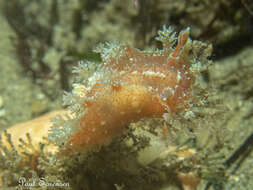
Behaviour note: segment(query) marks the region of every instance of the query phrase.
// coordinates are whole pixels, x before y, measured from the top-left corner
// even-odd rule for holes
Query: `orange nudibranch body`
[[[145,117],[162,117],[164,113],[175,113],[183,110],[189,106],[188,100],[192,98],[192,86],[195,78],[194,75],[193,63],[189,54],[192,45],[192,41],[189,37],[189,28],[179,34],[177,39],[170,28],[160,32],[158,38],[163,44],[163,50],[145,51],[141,51],[130,47],[126,45],[116,45],[106,44],[110,47],[103,47],[100,51],[102,59],[102,63],[97,70],[87,81],[82,90],[83,113],[79,120],[79,128],[69,135],[67,147],[79,151],[97,147],[108,144],[114,137],[123,133],[126,126]],[[173,49],[174,43],[178,44]]]

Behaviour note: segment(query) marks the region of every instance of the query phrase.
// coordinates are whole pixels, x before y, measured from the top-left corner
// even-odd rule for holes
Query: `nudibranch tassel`
[[[172,47],[175,43],[177,39],[176,34],[177,33],[173,31],[172,27],[168,27],[168,29],[164,24],[163,29],[164,30],[160,30],[158,31],[158,35],[155,39],[158,41],[162,42],[163,46],[163,51],[168,54],[171,53],[172,49]]]

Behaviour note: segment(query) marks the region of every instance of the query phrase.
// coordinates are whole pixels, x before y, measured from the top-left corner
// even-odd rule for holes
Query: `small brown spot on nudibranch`
[[[121,90],[122,86],[119,84],[112,84],[111,86],[112,90],[117,92]]]

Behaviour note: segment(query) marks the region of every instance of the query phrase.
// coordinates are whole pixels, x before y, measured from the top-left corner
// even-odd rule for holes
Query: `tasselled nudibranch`
[[[171,28],[164,27],[163,30],[159,31],[156,39],[162,43],[163,49],[143,51],[133,48],[128,45],[107,43],[98,47],[95,51],[101,53],[102,63],[96,66],[96,71],[85,80],[80,83],[75,85],[73,92],[68,94],[65,98],[69,103],[74,116],[61,122],[56,122],[49,135],[49,139],[64,145],[68,149],[79,151],[84,151],[88,149],[98,148],[111,142],[113,138],[122,134],[130,123],[135,122],[145,117],[155,117],[162,118],[164,114],[171,114],[184,111],[190,107],[190,102],[193,97],[193,88],[195,80],[200,68],[200,64],[194,52],[193,42],[189,36],[190,30],[189,26],[186,30],[181,31],[177,37]],[[88,62],[81,62],[75,72],[81,73],[86,73],[94,63]]]

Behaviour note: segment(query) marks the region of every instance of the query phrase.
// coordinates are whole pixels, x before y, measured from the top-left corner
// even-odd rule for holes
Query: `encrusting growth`
[[[178,38],[171,28],[165,28],[159,32],[159,36],[155,38],[163,44],[163,50],[142,51],[132,48],[127,45],[115,44],[111,44],[107,43],[98,47],[96,51],[101,53],[102,63],[98,65],[96,71],[86,80],[79,84],[76,84],[72,93],[66,95],[65,100],[71,105],[73,112],[76,117],[65,121],[58,119],[53,126],[49,135],[49,139],[61,145],[64,144],[65,150],[85,151],[91,149],[95,150],[103,145],[110,143],[113,138],[123,133],[126,126],[145,117],[155,117],[162,118],[164,114],[175,115],[176,113],[184,111],[191,107],[191,101],[194,95],[193,90],[195,79],[199,72],[200,68],[200,62],[195,55],[193,46],[194,42],[189,37],[190,29],[188,28],[180,32]],[[83,62],[74,70],[81,75],[88,71],[93,63],[87,62]]]

